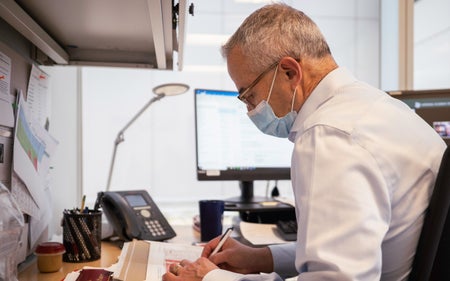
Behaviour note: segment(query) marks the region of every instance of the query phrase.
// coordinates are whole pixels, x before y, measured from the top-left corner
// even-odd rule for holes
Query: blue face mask
[[[272,108],[268,102],[270,98],[272,91],[275,79],[277,73],[278,65],[277,67],[272,82],[267,100],[268,101],[263,100],[252,110],[247,113],[249,117],[259,130],[266,134],[282,138],[288,137],[290,131],[297,116],[297,112],[293,110],[293,107],[295,98],[296,90],[294,91],[292,103],[290,112],[284,116],[280,118],[275,115]]]
[[[297,115],[297,111],[292,111],[288,113],[288,114],[281,118],[277,117],[274,113],[270,105],[264,99],[256,108],[247,113],[249,117],[259,130],[266,134],[282,138],[287,138],[292,127]]]

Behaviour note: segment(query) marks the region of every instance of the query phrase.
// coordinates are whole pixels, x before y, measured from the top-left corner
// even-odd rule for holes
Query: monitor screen
[[[431,126],[437,131],[448,145],[450,144],[450,89],[442,89],[440,90],[426,90],[404,91],[397,91],[389,92],[392,96],[404,102],[420,116]]]
[[[202,89],[195,89],[194,93],[195,99],[197,175],[197,180],[234,180],[249,185],[255,180],[275,180],[290,179],[290,167],[293,145],[287,138],[279,138],[267,135],[258,130],[248,117],[245,104],[237,99],[238,92],[230,91]]]

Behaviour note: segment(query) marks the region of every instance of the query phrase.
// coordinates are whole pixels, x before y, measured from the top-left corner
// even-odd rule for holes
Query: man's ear
[[[302,77],[302,69],[300,64],[298,61],[291,57],[283,57],[280,61],[280,65],[281,69],[288,79],[295,84],[297,84],[301,81]]]
[[[286,73],[289,79],[292,79],[294,77],[295,73],[294,71],[288,70]]]

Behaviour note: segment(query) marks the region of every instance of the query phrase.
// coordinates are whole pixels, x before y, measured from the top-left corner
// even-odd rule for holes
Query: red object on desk
[[[113,272],[102,269],[83,269],[80,273],[79,277],[75,280],[78,281],[89,281],[93,280],[100,281],[108,281],[112,280],[112,276]]]

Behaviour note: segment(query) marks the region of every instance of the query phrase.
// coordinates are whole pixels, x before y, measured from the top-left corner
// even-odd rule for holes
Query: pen
[[[83,195],[81,205],[80,212],[83,212],[85,204],[86,196],[87,195]]]
[[[231,227],[226,230],[226,231],[222,236],[218,244],[211,254],[210,256],[212,256],[218,253],[228,238],[231,234],[232,230],[233,232],[233,227]]]

